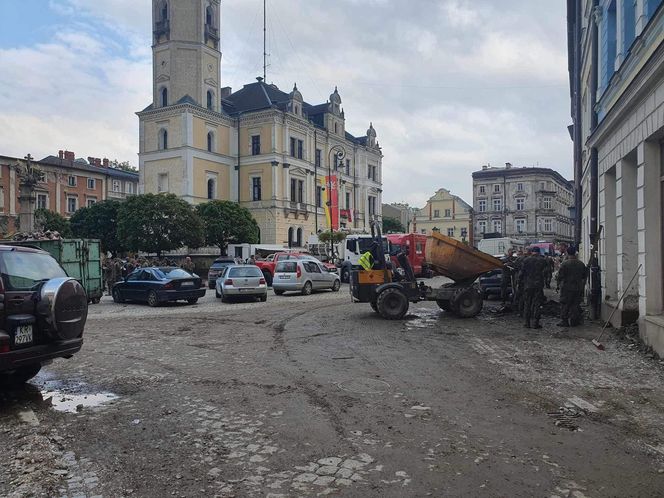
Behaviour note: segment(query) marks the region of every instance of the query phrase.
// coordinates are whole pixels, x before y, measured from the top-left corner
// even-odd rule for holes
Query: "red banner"
[[[339,230],[339,224],[338,181],[337,176],[326,176],[325,179],[326,184],[325,186],[327,194],[326,210],[326,216],[329,228],[335,230]]]

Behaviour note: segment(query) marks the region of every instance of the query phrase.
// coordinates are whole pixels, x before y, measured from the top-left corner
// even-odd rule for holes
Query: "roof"
[[[139,173],[122,170],[110,167],[100,167],[91,165],[86,162],[82,162],[77,160],[71,161],[72,160],[61,159],[56,156],[49,155],[37,163],[86,171],[93,173],[110,176],[115,178],[138,182],[139,178]]]
[[[477,179],[497,177],[515,177],[529,175],[548,175],[552,176],[562,183],[567,184],[569,188],[573,188],[573,181],[565,179],[559,172],[550,168],[536,167],[529,167],[495,168],[489,168],[478,171],[472,173],[472,179]]]

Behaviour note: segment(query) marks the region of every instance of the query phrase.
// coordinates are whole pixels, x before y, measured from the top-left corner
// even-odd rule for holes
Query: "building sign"
[[[327,176],[325,177],[327,197],[326,198],[325,210],[327,222],[329,228],[335,230],[339,230],[339,218],[338,185],[338,181],[337,176]]]

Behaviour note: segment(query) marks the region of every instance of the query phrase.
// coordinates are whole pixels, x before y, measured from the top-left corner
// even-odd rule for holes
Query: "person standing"
[[[522,297],[524,306],[525,328],[531,328],[538,329],[542,328],[540,322],[541,308],[544,298],[545,273],[548,265],[546,259],[541,256],[539,247],[532,247],[530,250],[531,255],[524,260],[521,273],[521,279],[523,291]]]
[[[577,258],[576,252],[575,248],[570,246],[567,250],[567,258],[561,265],[557,277],[557,283],[560,290],[561,316],[561,321],[557,326],[566,327],[575,326],[581,324],[581,308],[580,306],[586,281],[587,271],[586,265]]]
[[[188,256],[187,256],[181,266],[182,268],[183,269],[189,273],[193,273],[194,271],[194,265],[190,257]]]
[[[523,317],[523,285],[521,281],[523,263],[526,258],[526,256],[521,248],[517,254],[514,264],[514,276],[513,280],[514,284],[513,295],[513,305],[516,309],[519,317]]]
[[[512,289],[512,280],[514,269],[514,252],[511,248],[506,251],[505,260],[503,264],[501,280],[501,297],[503,306],[506,302],[511,288],[512,296],[516,290]]]
[[[545,276],[545,285],[547,289],[551,289],[551,283],[553,275],[554,263],[553,259],[551,255],[544,256],[546,262],[545,271],[544,278]]]

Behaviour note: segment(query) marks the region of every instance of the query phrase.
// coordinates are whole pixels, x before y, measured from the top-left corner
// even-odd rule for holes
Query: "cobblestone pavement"
[[[72,359],[55,361],[26,387],[0,394],[0,495],[81,497],[248,496],[284,497],[325,495],[366,497],[439,496],[545,496],[549,497],[656,496],[664,489],[664,366],[609,336],[603,353],[589,344],[598,327],[595,323],[569,332],[555,327],[556,318],[546,318],[542,331],[525,330],[514,317],[495,314],[496,303],[488,302],[479,318],[466,320],[456,319],[428,303],[413,305],[405,321],[384,322],[367,305],[351,304],[346,285],[339,294],[328,292],[307,296],[269,296],[268,303],[221,304],[211,292],[195,306],[176,305],[154,308],[136,304],[116,305],[107,298],[91,308],[83,351]]]

